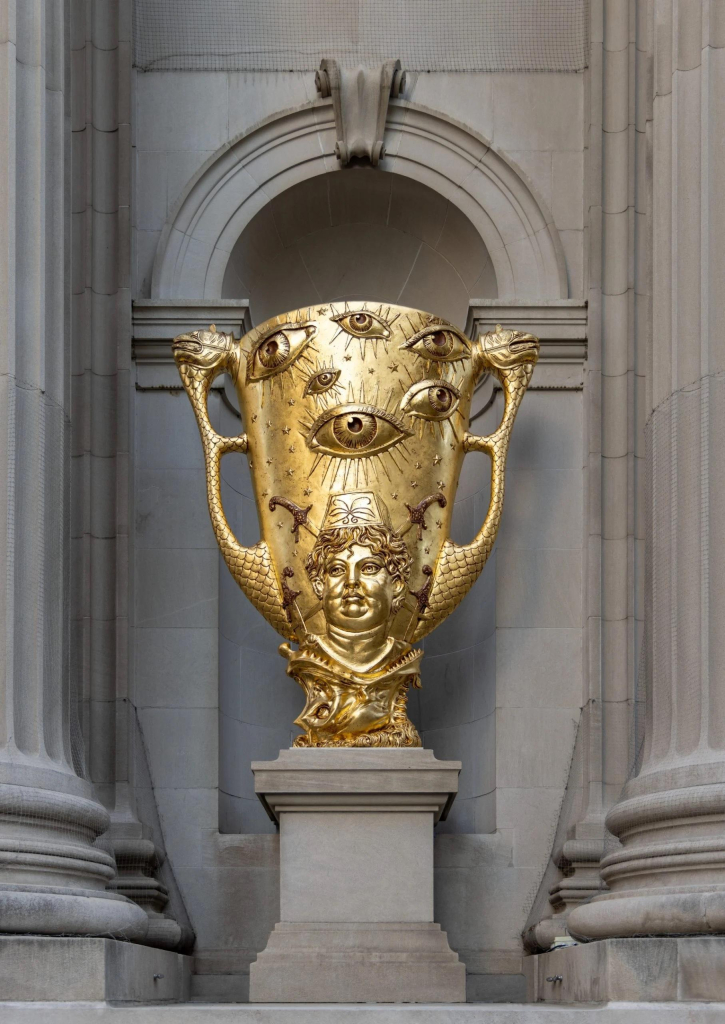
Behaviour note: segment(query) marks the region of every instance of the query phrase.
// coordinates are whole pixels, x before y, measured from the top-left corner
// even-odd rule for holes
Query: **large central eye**
[[[263,380],[285,371],[292,365],[302,353],[318,329],[314,323],[306,323],[290,323],[271,329],[256,342],[247,356],[247,367],[246,382],[251,383]]]
[[[358,412],[338,416],[332,422],[333,433],[338,442],[346,449],[353,450],[366,447],[375,437],[378,431],[376,416]]]
[[[357,458],[378,454],[389,449],[411,435],[402,422],[390,413],[372,406],[344,405],[330,410],[317,419],[308,432],[306,442],[311,451],[317,454],[332,455],[344,458]]]
[[[416,334],[403,344],[400,348],[412,350],[417,356],[434,361],[447,361],[451,362],[465,358],[470,355],[470,342],[466,337],[449,326],[443,325],[431,325]]]
[[[460,400],[460,391],[449,382],[437,379],[419,381],[413,385],[404,396],[400,404],[400,411],[404,412],[413,417],[436,421],[448,419],[458,408]]]
[[[341,371],[333,368],[321,370],[309,378],[305,386],[303,395],[318,395],[326,392],[336,384],[340,376]]]
[[[367,311],[358,311],[335,315],[332,319],[347,333],[355,337],[370,340],[387,340],[390,336],[390,328],[387,322],[378,314]]]

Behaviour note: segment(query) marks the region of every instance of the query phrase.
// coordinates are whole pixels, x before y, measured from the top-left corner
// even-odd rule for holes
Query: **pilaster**
[[[607,817],[607,826],[623,845],[603,859],[600,873],[612,891],[575,910],[569,920],[571,933],[588,938],[645,935],[725,934],[725,728],[725,659],[721,641],[725,610],[725,565],[720,537],[725,516],[725,474],[719,440],[725,425],[725,349],[722,342],[725,313],[722,278],[725,249],[722,199],[725,177],[721,152],[725,103],[722,8],[713,3],[661,0],[654,8],[655,55],[653,217],[653,337],[650,372],[653,409],[647,425],[647,619],[646,670],[648,697],[644,758],[639,775],[631,780]]]
[[[157,875],[165,856],[149,837],[149,826],[139,822],[134,800],[133,738],[136,730],[129,693],[129,625],[131,478],[130,410],[131,342],[131,167],[132,3],[110,2],[72,5],[70,19],[71,51],[73,219],[72,338],[72,560],[71,616],[73,643],[73,670],[76,681],[86,770],[110,816],[110,827],[102,843],[117,858],[120,873],[112,888],[136,901],[149,915],[147,942],[173,950],[190,943],[191,931],[164,914],[169,895]]]

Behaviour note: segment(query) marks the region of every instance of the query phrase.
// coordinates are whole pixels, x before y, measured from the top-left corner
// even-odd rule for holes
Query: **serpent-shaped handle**
[[[485,519],[473,541],[466,545],[457,545],[449,540],[445,540],[436,564],[433,584],[428,595],[425,612],[419,620],[412,639],[418,641],[428,634],[449,615],[466,595],[482,571],[494,544],[502,516],[505,484],[505,466],[514,420],[538,358],[538,339],[531,335],[512,331],[503,331],[499,325],[496,332],[481,336],[475,347],[475,358],[499,379],[504,392],[504,409],[501,422],[492,435],[477,435],[466,431],[463,440],[464,452],[483,452],[491,457],[491,492],[489,506]]]
[[[246,433],[233,437],[219,435],[212,426],[208,414],[208,394],[214,379],[222,373],[229,373],[235,380],[241,357],[239,342],[230,335],[219,333],[212,324],[209,331],[197,331],[174,338],[173,351],[183,384],[191,402],[197,422],[204,452],[207,482],[207,498],[211,521],[218,544],[225,561],[236,582],[258,610],[283,637],[296,639],[285,612],[283,594],[267,544],[263,540],[251,547],[242,546],[233,533],[223,509],[220,466],[222,455],[231,452],[247,453],[248,439]]]

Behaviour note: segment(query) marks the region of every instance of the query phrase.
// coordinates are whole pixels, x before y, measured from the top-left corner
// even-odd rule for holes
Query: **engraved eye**
[[[377,421],[375,416],[367,413],[356,413],[340,415],[332,421],[332,430],[336,439],[344,448],[352,450],[366,447],[375,437],[377,433]]]
[[[262,342],[257,351],[257,357],[264,367],[268,369],[273,369],[285,362],[289,354],[290,348],[290,343],[286,336],[283,332],[278,332]]]
[[[308,379],[303,392],[304,395],[318,395],[327,391],[335,385],[339,378],[342,371],[330,368],[316,373]]]
[[[252,383],[266,379],[286,370],[297,360],[317,331],[315,323],[290,323],[271,330],[256,342],[247,357],[247,368],[246,383]]]
[[[460,400],[460,392],[455,386],[448,382],[438,379],[419,381],[411,387],[401,401],[400,410],[410,416],[429,420],[438,421],[448,419],[458,407]]]
[[[448,326],[432,325],[418,332],[401,346],[402,349],[409,349],[422,358],[437,361],[454,361],[468,357],[470,353],[470,342],[466,337]]]
[[[389,449],[411,435],[402,422],[390,413],[375,407],[351,404],[336,407],[320,416],[311,427],[306,438],[307,445],[314,453],[347,458],[365,457],[378,454]]]
[[[390,336],[390,329],[388,323],[377,314],[366,311],[359,311],[340,314],[331,318],[347,333],[355,337],[370,340],[387,340]]]

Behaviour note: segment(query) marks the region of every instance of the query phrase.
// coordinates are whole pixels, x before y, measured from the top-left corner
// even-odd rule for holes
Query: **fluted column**
[[[571,933],[584,937],[725,933],[725,554],[723,548],[725,516],[725,287],[725,5],[713,0],[656,0],[654,9],[653,228],[653,327],[648,399],[652,411],[647,426],[647,568],[646,591],[648,711],[643,765],[607,818],[607,825],[623,846],[603,859],[600,873],[612,891],[575,910],[568,921]]]
[[[67,142],[67,6],[62,0],[7,0],[0,12],[0,277],[0,779],[0,933],[100,934],[139,938],[145,933],[146,917],[134,903],[103,890],[115,873],[113,858],[92,844],[108,824],[108,814],[95,798],[90,784],[75,773],[72,762],[69,654],[69,265]]]

